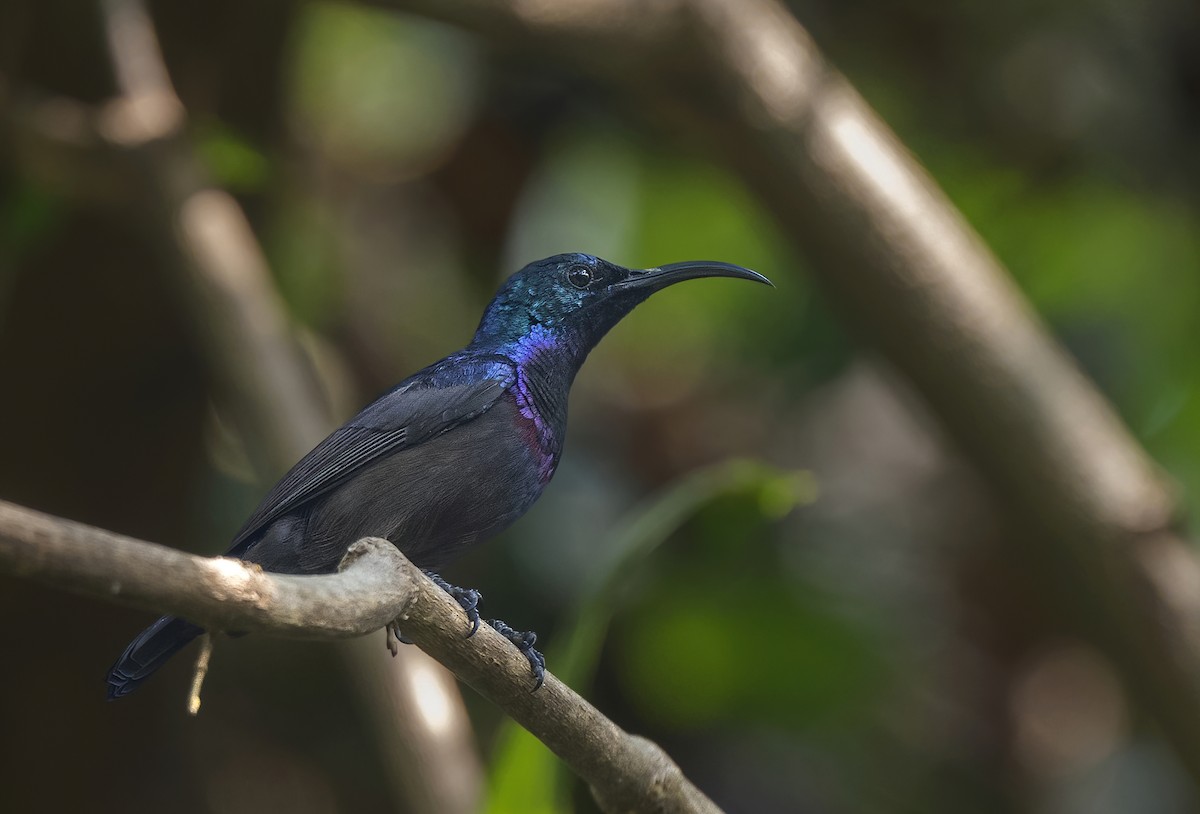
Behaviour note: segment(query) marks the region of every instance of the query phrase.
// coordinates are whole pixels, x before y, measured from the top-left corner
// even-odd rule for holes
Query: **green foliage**
[[[647,267],[679,259],[732,260],[766,274],[778,286],[777,296],[787,307],[763,309],[764,293],[754,287],[710,282],[676,287],[669,297],[651,298],[593,353],[598,365],[618,367],[627,375],[673,382],[679,391],[720,370],[748,366],[795,366],[798,357],[814,369],[829,369],[846,358],[845,342],[812,296],[798,257],[762,206],[733,173],[698,154],[666,151],[638,137],[608,118],[583,117],[552,133],[545,155],[524,193],[511,241],[509,266],[514,268],[532,258],[567,250],[584,250],[633,267]]]
[[[975,151],[947,149],[933,157],[932,167],[955,201],[1013,273],[1022,288],[1114,402],[1149,449],[1186,486],[1185,495],[1195,496],[1200,488],[1200,407],[1196,395],[1200,348],[1195,339],[1200,306],[1200,235],[1195,211],[1181,199],[1139,193],[1113,181],[1085,175],[1072,176],[1049,183],[1037,183],[1013,169],[996,165]]]
[[[668,297],[654,298],[643,305],[632,325],[617,337],[613,349],[626,355],[625,364],[640,365],[637,349],[653,342],[659,366],[693,365],[696,360],[738,362],[756,357],[762,348],[776,348],[781,341],[796,349],[788,334],[798,329],[808,301],[808,285],[794,252],[787,244],[760,203],[731,172],[697,156],[673,155],[647,150],[643,155],[637,204],[641,213],[629,249],[629,264],[648,267],[675,259],[730,259],[768,275],[779,289],[774,295],[787,303],[787,309],[763,309],[764,293],[754,287],[716,284],[680,286]],[[671,325],[671,331],[661,331],[661,325]]]
[[[197,129],[197,152],[212,174],[215,183],[233,192],[250,192],[261,191],[269,180],[271,169],[267,156],[259,149],[221,121],[213,120]]]
[[[280,289],[292,313],[303,322],[320,327],[336,316],[341,304],[344,283],[337,241],[336,222],[322,201],[296,194],[286,196],[276,212],[263,241]]]
[[[644,719],[657,726],[687,732],[722,726],[806,727],[843,722],[867,707],[882,667],[871,636],[829,610],[828,598],[777,573],[763,573],[751,565],[756,556],[744,555],[739,569],[688,569],[632,612],[617,638],[620,679],[628,697]]]
[[[616,553],[608,570],[595,575],[592,585],[581,594],[571,622],[565,626],[545,651],[550,668],[563,682],[584,693],[595,670],[612,619],[630,600],[631,589],[638,584],[636,576],[654,552],[670,539],[689,518],[714,501],[740,498],[752,508],[750,522],[777,518],[815,497],[815,483],[807,473],[783,472],[752,462],[740,461],[717,466],[691,474],[633,513],[599,544]],[[565,773],[559,761],[528,732],[508,720],[502,729],[494,758],[488,809],[491,814],[527,813],[544,814],[569,810]],[[719,639],[691,642],[695,658],[703,659],[723,642]],[[690,600],[669,612],[673,619],[689,616]],[[678,689],[678,680],[672,676],[662,687]]]
[[[0,260],[15,261],[26,251],[42,239],[52,234],[62,212],[60,201],[46,190],[30,184],[15,183],[0,198]]]
[[[338,3],[318,2],[305,4],[293,41],[295,67],[290,92],[302,134],[320,148],[329,159],[381,181],[380,175],[395,177],[414,174],[448,151],[467,123],[476,92],[477,76],[474,51],[467,39],[455,31],[415,18],[402,18],[385,11]]]

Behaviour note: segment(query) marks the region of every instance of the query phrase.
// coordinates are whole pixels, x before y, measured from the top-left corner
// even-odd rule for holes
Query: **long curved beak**
[[[745,279],[773,286],[769,279],[754,271],[733,264],[715,261],[685,261],[643,270],[630,270],[629,276],[612,287],[620,289],[649,288],[656,290],[681,281],[705,277],[725,277]]]

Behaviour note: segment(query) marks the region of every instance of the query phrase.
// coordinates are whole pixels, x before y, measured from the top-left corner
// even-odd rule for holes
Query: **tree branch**
[[[93,205],[126,206],[137,202],[136,185],[130,184],[135,168],[126,145],[114,141],[109,123],[119,118],[117,102],[94,105],[29,87],[18,87],[0,72],[0,144],[11,168],[40,186],[48,188],[64,198]]]
[[[321,578],[273,574],[237,559],[200,557],[31,510],[0,500],[0,570],[27,579],[154,612],[181,616],[209,629],[264,633],[296,638],[341,638],[366,635],[405,613],[413,599],[412,572],[419,573],[392,545],[361,540],[343,562],[342,573]]]
[[[1193,586],[1200,584],[1200,565],[1176,530],[1177,511],[1169,482],[1029,307],[1002,266],[929,177],[845,79],[830,66],[792,14],[773,0],[373,0],[372,4],[408,10],[466,27],[484,37],[573,64],[612,85],[711,150],[767,202],[786,236],[814,260],[813,269],[837,305],[911,381],[952,435],[1031,534],[1015,536],[1055,600],[1065,601],[1113,660],[1143,705],[1153,713],[1194,778],[1200,780],[1200,611]]]
[[[674,814],[719,814],[719,809],[697,790],[658,746],[624,731],[548,672],[543,687],[534,693],[528,661],[503,637],[485,625],[468,640],[468,624],[460,607],[385,539],[366,538],[353,544],[336,575],[296,576],[269,573],[241,560],[199,557],[40,513],[0,500],[0,571],[102,599],[185,617],[209,629],[266,633],[296,638],[333,638],[365,635],[397,619],[405,635],[537,736],[590,785],[605,811]]]

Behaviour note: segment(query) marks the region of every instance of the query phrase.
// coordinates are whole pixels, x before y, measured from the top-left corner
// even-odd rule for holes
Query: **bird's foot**
[[[437,574],[429,570],[422,571],[440,588],[452,597],[465,611],[471,626],[467,638],[471,637],[478,631],[480,624],[480,615],[477,607],[482,598],[480,592],[475,589],[466,589],[452,585]]]
[[[432,571],[423,569],[423,573],[440,588],[452,597],[463,609],[467,615],[470,627],[467,637],[473,636],[478,630],[481,621],[478,606],[482,598],[480,592],[474,589],[465,589],[452,585]],[[393,657],[398,654],[399,644],[414,644],[411,640],[404,636],[399,627],[399,619],[387,624],[386,631],[386,646]]]
[[[534,646],[537,640],[537,634],[531,631],[525,632],[517,631],[501,620],[493,619],[486,622],[499,633],[513,643],[521,653],[525,655],[529,662],[535,679],[535,684],[532,691],[536,691],[543,685],[545,677],[545,658]]]

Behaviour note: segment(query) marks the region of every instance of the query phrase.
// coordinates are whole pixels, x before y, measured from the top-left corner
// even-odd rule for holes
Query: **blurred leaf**
[[[563,651],[556,654],[555,672],[564,682],[576,687],[584,686],[592,674],[610,621],[616,609],[625,603],[632,578],[644,561],[692,516],[716,499],[736,495],[744,495],[752,499],[766,518],[777,519],[798,506],[809,502],[816,497],[816,482],[808,472],[783,471],[765,464],[749,461],[732,461],[692,473],[654,499],[611,533],[608,539],[601,543],[605,550],[614,552],[611,570],[597,574],[593,586],[584,592],[576,610],[561,639],[565,644]]]
[[[1200,239],[1193,212],[1176,201],[1145,197],[1120,185],[1082,176],[1050,185],[1039,185],[1008,169],[992,167],[982,158],[961,150],[936,173],[954,199],[1006,263],[1031,299],[1051,320],[1062,325],[1071,320],[1110,321],[1126,330],[1129,337],[1147,346],[1138,349],[1143,361],[1154,360],[1156,352],[1174,348],[1192,353],[1186,339],[1192,335],[1200,293],[1200,277],[1180,271],[1200,267]]]
[[[1200,495],[1200,408],[1195,404],[1196,370],[1200,368],[1200,347],[1194,340],[1200,313],[1200,233],[1195,212],[1180,201],[1145,194],[1106,179],[1075,175],[1049,183],[1035,183],[1028,175],[994,165],[976,151],[962,148],[937,151],[930,165],[951,196],[1012,271],[1021,286],[1158,459],[1185,485],[1184,495]]]
[[[299,122],[299,134],[316,142],[327,157],[378,182],[382,174],[404,178],[429,169],[452,148],[468,124],[477,94],[479,67],[472,42],[458,31],[417,18],[404,17],[382,10],[346,4],[318,2],[303,5],[294,39],[295,69],[291,93]]]
[[[714,365],[746,362],[794,365],[799,348],[806,357],[844,353],[845,342],[832,341],[818,307],[813,309],[799,260],[766,210],[734,174],[696,155],[660,152],[610,120],[589,115],[553,133],[539,167],[523,193],[507,252],[507,265],[514,268],[534,258],[565,251],[585,251],[626,265],[646,267],[684,259],[713,259],[739,263],[767,274],[779,288],[774,292],[734,281],[709,281],[679,286],[668,296],[650,298],[594,353],[595,369],[620,368],[622,377],[654,378],[661,394],[681,393],[694,388]],[[810,341],[814,330],[823,332],[820,341]]]
[[[630,263],[648,266],[679,259],[712,259],[732,261],[780,277],[789,275],[794,257],[764,207],[734,174],[700,157],[648,152],[643,158],[644,172],[641,193],[641,224]]]
[[[51,231],[56,223],[61,211],[60,201],[39,188],[27,183],[16,183],[11,186],[8,191],[0,200],[0,252],[5,260],[14,261],[26,250]]]
[[[30,184],[18,183],[11,186],[7,193],[0,198],[0,320],[5,316],[10,287],[14,284],[18,270],[18,261],[53,232],[60,218],[61,206],[59,200]]]
[[[219,185],[234,192],[259,191],[267,182],[270,172],[269,161],[265,155],[234,131],[219,121],[212,121],[198,129],[197,148],[201,158]]]
[[[340,310],[343,300],[343,282],[342,266],[337,243],[336,225],[320,201],[306,198],[298,193],[283,197],[268,228],[264,244],[279,286],[292,314],[307,324],[320,327]]]
[[[874,688],[882,665],[873,651],[873,641],[857,627],[829,610],[822,597],[803,594],[783,575],[740,574],[728,568],[697,569],[659,589],[636,613],[636,623],[621,628],[621,677],[641,715],[659,725],[687,730],[723,724],[745,726],[754,722],[776,726],[812,726],[854,714]]]
[[[736,461],[715,466],[689,475],[631,514],[600,545],[614,552],[609,570],[596,574],[593,584],[582,593],[572,620],[546,650],[547,661],[557,677],[580,692],[585,691],[596,665],[613,615],[627,600],[631,579],[648,557],[701,508],[719,498],[735,495],[749,496],[767,518],[776,518],[815,497],[816,483],[808,473],[783,471],[751,461]],[[526,813],[549,814],[570,810],[566,774],[560,761],[538,740],[510,720],[502,727],[493,765],[488,811],[492,814]]]
[[[807,280],[798,272],[800,264],[761,204],[732,173],[698,157],[644,152],[638,203],[640,215],[627,264],[646,267],[679,260],[708,259],[733,262],[765,273],[778,287],[773,291],[735,281],[713,281],[677,286],[669,296],[655,297],[644,303],[600,352],[622,355],[622,366],[654,376],[668,375],[699,380],[715,363],[784,348],[794,358],[808,300]]]
[[[589,119],[554,133],[546,146],[541,162],[524,189],[506,252],[506,266],[515,269],[537,258],[563,252],[583,251],[618,262],[627,254],[632,234],[638,227],[638,193],[642,163],[640,153],[626,131],[605,119]]]

